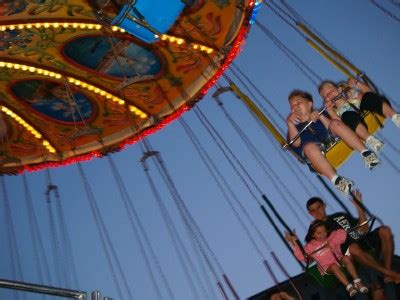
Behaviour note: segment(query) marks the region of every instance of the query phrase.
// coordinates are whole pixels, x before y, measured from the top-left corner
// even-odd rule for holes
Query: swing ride
[[[312,174],[285,137],[286,97],[290,89],[305,86],[315,94],[316,87],[323,77],[358,78],[375,90],[376,71],[367,66],[365,60],[347,59],[348,48],[330,42],[298,14],[286,1],[163,0],[61,0],[19,0],[0,2],[0,123],[2,139],[0,162],[0,191],[4,223],[1,235],[7,242],[0,254],[10,259],[0,269],[0,298],[23,299],[23,293],[7,293],[1,287],[80,299],[87,297],[86,291],[97,289],[117,299],[242,299],[268,286],[274,287],[249,299],[263,299],[274,291],[286,291],[297,299],[312,299],[317,293],[322,297],[346,297],[333,276],[321,276],[316,267],[293,260],[282,234],[295,228],[298,236],[302,238],[311,220],[304,206],[306,198],[316,194],[325,196],[329,208],[348,211],[351,204],[343,203],[322,179]],[[392,130],[391,124],[381,131],[384,118],[369,114],[364,116],[370,132],[379,135],[386,144],[383,156],[385,171],[376,170],[377,182],[386,175],[398,178],[400,167],[387,153],[399,154],[397,142],[383,137]],[[318,61],[317,66],[307,65],[300,57],[305,48],[288,46],[271,32],[271,17],[288,24],[292,40],[301,41]],[[351,169],[362,176],[353,162],[351,149],[339,139],[330,145],[326,157],[335,168]],[[396,219],[371,199],[376,191],[368,192],[364,197],[371,230],[376,216],[382,216],[397,235]],[[287,72],[278,56],[262,48],[270,43],[289,60]],[[371,185],[371,178],[359,181],[363,192]],[[390,204],[398,188],[394,183],[386,201]],[[28,234],[21,248],[21,229]],[[261,18],[254,19],[260,7],[265,11]],[[244,245],[249,247],[252,254],[241,252]],[[101,299],[99,292],[94,292],[91,299]],[[26,270],[26,258],[30,257],[30,270]],[[263,61],[255,62],[256,55],[264,57]],[[320,99],[314,97],[315,106],[319,107]],[[397,36],[395,28],[388,36]],[[236,58],[243,46],[243,56]],[[321,181],[327,189],[317,186]]]
[[[197,100],[203,96],[236,55],[248,29],[255,1],[247,1],[240,8],[228,0],[215,4],[209,1],[198,0],[186,6],[182,1],[128,1],[124,6],[117,1],[93,1],[88,2],[74,1],[40,4],[18,1],[2,4],[3,15],[8,17],[0,19],[1,53],[0,59],[3,136],[8,145],[2,148],[1,173],[17,173],[24,170],[36,170],[48,166],[59,166],[88,159],[121,149],[145,136],[155,132],[190,108]],[[137,24],[128,17],[136,14]]]

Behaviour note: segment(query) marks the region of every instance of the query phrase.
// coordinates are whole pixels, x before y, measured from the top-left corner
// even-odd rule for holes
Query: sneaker
[[[348,291],[350,297],[354,297],[358,292],[358,291],[351,283],[346,286],[346,290]]]
[[[400,128],[400,114],[394,114],[391,119],[396,126]]]
[[[360,278],[358,278],[353,281],[354,285],[354,286],[359,292],[364,293],[362,294],[368,293],[369,290],[368,289],[362,282]]]
[[[336,179],[334,186],[344,195],[347,196],[349,196],[352,189],[355,183],[350,180],[340,176]]]
[[[378,139],[371,135],[366,139],[365,146],[370,150],[376,153],[377,154],[381,151],[384,145],[384,143]]]
[[[375,153],[369,150],[365,150],[367,151],[362,152],[362,156],[364,161],[365,166],[370,170],[371,170],[380,164],[381,162]]]

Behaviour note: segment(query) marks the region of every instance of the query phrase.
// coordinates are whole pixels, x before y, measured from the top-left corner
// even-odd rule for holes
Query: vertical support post
[[[91,294],[91,299],[94,300],[101,300],[101,293],[98,291],[93,291]]]

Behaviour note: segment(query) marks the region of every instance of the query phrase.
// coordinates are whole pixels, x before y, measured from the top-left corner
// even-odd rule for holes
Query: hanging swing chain
[[[250,139],[235,121],[225,108],[218,96],[214,97],[224,114],[243,142],[246,147],[250,152],[254,158],[258,163],[264,173],[269,179],[275,187],[279,194],[284,200],[287,205],[293,214],[297,219],[302,227],[306,230],[306,226],[294,208],[286,195],[288,195],[293,200],[297,207],[303,214],[307,218],[309,217],[304,211],[303,207],[300,205],[292,193],[283,182],[277,173],[273,170],[272,166],[268,163],[257,149],[253,143]],[[286,193],[282,192],[282,188],[284,189]]]
[[[224,142],[210,123],[206,121],[206,117],[205,116],[198,107],[195,107],[194,111],[200,121],[212,138],[229,163],[248,190],[254,200],[259,204],[260,204],[259,200],[246,180],[232,160],[229,156],[227,150],[234,160],[240,167],[241,165],[239,161],[233,153]],[[258,190],[261,195],[261,191],[259,188]],[[221,142],[218,141],[217,137],[218,137]],[[221,145],[223,143],[224,147]],[[247,171],[243,170],[245,173]]]
[[[5,182],[4,175],[0,175],[0,183],[2,191],[3,201],[5,214],[5,218],[7,230],[7,236],[9,243],[10,247],[11,263],[11,272],[14,279],[23,281],[24,278],[22,269],[20,256],[19,251],[17,244],[14,224],[9,200],[8,195],[6,188]]]
[[[167,229],[172,239],[172,243],[179,260],[183,269],[183,270],[191,288],[191,291],[196,299],[200,299],[193,279],[192,274],[196,277],[196,279],[199,284],[205,298],[207,298],[207,292],[193,263],[187,251],[187,250],[179,236],[179,235],[167,210],[156,187],[154,182],[149,173],[149,169],[146,161],[143,161],[142,164],[145,174],[150,186],[152,192],[160,211]]]
[[[222,267],[218,261],[214,253],[209,246],[207,242],[202,234],[200,229],[193,218],[182,199],[166,167],[163,162],[159,153],[153,157],[153,158],[158,170],[167,186],[171,194],[183,220],[186,225],[187,230],[189,231],[194,240],[198,246],[201,253],[211,272],[216,280],[222,294],[224,298],[226,298],[226,294],[221,285],[216,271],[213,266],[205,250],[207,250],[216,265],[222,274],[224,274]],[[148,151],[149,147],[148,141],[146,146]]]
[[[37,270],[36,269],[39,280],[39,283],[44,284],[44,279],[42,267],[42,258],[44,262],[47,278],[47,283],[50,283],[50,277],[46,257],[43,251],[41,254],[39,251],[43,249],[42,238],[40,232],[39,233],[37,218],[34,209],[33,205],[32,196],[28,184],[25,172],[22,175],[23,184],[25,197],[25,201],[27,206],[27,210],[31,234],[33,249],[34,259]],[[39,244],[42,244],[40,250],[39,249]]]
[[[107,261],[108,264],[111,271],[111,274],[115,285],[120,299],[124,298],[122,290],[118,280],[116,271],[112,262],[112,258],[114,258],[116,265],[124,284],[125,288],[129,295],[129,299],[133,299],[130,289],[125,276],[123,272],[122,267],[117,256],[106,227],[103,220],[98,207],[97,206],[93,192],[86,175],[80,162],[77,162],[77,167],[83,184],[86,192],[87,198],[89,202],[93,218],[94,218],[96,225]]]
[[[185,224],[190,236],[192,237],[193,241],[197,246],[197,249],[195,246],[194,248],[199,250],[201,255],[206,263],[210,271],[213,275],[221,292],[223,297],[227,300],[227,297],[216,271],[210,259],[209,254],[212,258],[216,263],[218,269],[222,270],[222,268],[214,255],[209,251],[208,255],[205,248],[206,244],[205,240],[201,237],[201,233],[194,223],[194,221],[189,214],[182,200],[175,190],[173,184],[169,180],[168,175],[163,171],[165,171],[161,161],[158,156],[156,159],[154,159],[159,173],[162,174],[163,179],[167,186],[174,200],[179,211],[183,221]],[[223,271],[220,272],[223,273]]]
[[[290,49],[282,42],[269,30],[265,26],[259,22],[255,20],[255,24],[260,28],[263,33],[269,37],[278,48],[278,49],[282,51],[289,60],[302,72],[304,76],[308,78],[314,86],[318,87],[317,79],[320,83],[323,79],[303,61],[295,52]],[[316,78],[317,80],[313,79]]]
[[[394,20],[400,23],[400,18],[387,9],[385,7],[378,3],[374,0],[370,0],[370,1],[374,6],[380,10],[385,14]],[[398,4],[396,3],[396,5],[400,5]]]
[[[159,261],[150,242],[149,238],[139,217],[139,215],[134,206],[131,197],[130,197],[122,178],[114,161],[110,155],[108,155],[107,158],[114,178],[117,184],[118,189],[126,211],[131,227],[133,233],[137,241],[142,255],[145,261],[145,263],[149,271],[151,280],[157,294],[160,299],[163,297],[161,291],[151,267],[150,261],[150,257],[146,254],[146,246],[150,253],[151,259],[152,259],[160,277],[168,292],[170,299],[176,299],[172,291],[168,281],[162,269]]]
[[[246,87],[247,91],[252,94],[252,98],[256,100],[259,107],[262,108],[263,112],[272,120],[273,120],[271,113],[270,115],[269,113],[258,99],[251,91],[248,87],[249,84],[265,102],[269,104],[269,105],[277,116],[279,116],[280,120],[285,123],[285,118],[279,111],[276,107],[261,91],[253,82],[237,65],[233,60],[232,65],[231,63],[232,68],[229,69],[240,82],[242,86]],[[247,84],[244,82],[236,72],[237,72],[246,80]],[[282,133],[283,129],[278,126],[276,126]]]
[[[59,191],[58,186],[53,184],[52,182],[50,170],[49,168],[46,168],[46,172],[48,181],[48,188],[46,192],[46,196],[48,197],[48,201],[50,201],[50,194],[52,190],[54,192],[56,207],[58,224],[62,243],[64,244],[62,248],[65,252],[65,255],[68,261],[65,263],[66,279],[67,286],[69,286],[69,274],[75,286],[79,286],[78,277],[78,273],[77,273],[75,260],[72,249],[71,244],[70,238],[68,232],[65,220],[64,211]]]
[[[269,264],[253,237],[248,226],[246,226],[245,222],[240,216],[239,211],[235,207],[232,201],[226,193],[223,187],[228,190],[232,198],[238,207],[239,207],[240,211],[245,217],[269,251],[272,252],[272,248],[250,216],[249,214],[229,185],[226,180],[216,166],[212,159],[186,122],[181,118],[180,120],[184,128],[198,153],[220,189],[225,199],[233,211],[235,216],[240,224],[246,235],[250,241],[256,251],[259,255],[265,267],[275,283],[278,284],[278,281]]]
[[[155,184],[149,173],[149,168],[146,160],[140,160],[144,170],[147,179],[149,183],[150,187],[163,218],[164,222],[169,233],[172,239],[173,245],[184,272],[188,280],[191,287],[191,291],[193,292],[196,299],[199,299],[199,296],[191,274],[193,274],[199,284],[205,299],[208,299],[209,297],[198,272],[193,263],[188,252],[181,239],[169,213],[166,207],[163,202],[160,194],[157,189]],[[208,278],[206,272],[203,272],[204,278]]]
[[[190,127],[182,117],[180,121],[183,127],[195,148],[203,162],[213,178],[220,190],[224,197],[224,198],[232,210],[239,223],[249,239],[251,243],[261,259],[266,259],[253,237],[247,225],[246,225],[239,212],[236,208],[232,200],[233,199],[236,204],[239,208],[241,213],[245,216],[247,220],[256,231],[259,236],[263,241],[267,248],[272,251],[271,247],[260,231],[257,226],[251,218],[249,214],[236,195],[212,159],[198,139]],[[231,196],[231,199],[226,192],[225,189],[227,190]]]

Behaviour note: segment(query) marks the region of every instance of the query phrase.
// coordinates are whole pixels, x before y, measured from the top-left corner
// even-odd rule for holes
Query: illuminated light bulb
[[[50,143],[46,140],[43,140],[42,143],[44,146],[48,146],[49,144]]]
[[[72,26],[74,28],[78,28],[79,25],[77,23],[73,23]]]
[[[143,113],[141,115],[140,113],[140,118],[142,118],[143,119],[147,117],[147,114]]]
[[[102,90],[101,92],[100,90],[100,95],[103,96],[107,95],[106,94],[106,92]]]
[[[33,136],[36,136],[34,137],[40,139],[42,136],[40,133],[37,133]]]
[[[118,27],[114,26],[112,27],[112,31],[114,31],[114,32],[118,30]]]
[[[51,27],[50,26],[50,24],[48,23],[44,23],[44,27],[47,28]]]
[[[102,26],[98,24],[94,26],[96,27],[95,28],[98,30],[99,30],[103,27]]]
[[[125,101],[121,99],[118,101],[119,106],[120,105],[124,105],[125,103]]]
[[[36,68],[34,67],[30,67],[28,68],[29,72],[35,72],[36,70]],[[16,66],[15,65],[15,67],[16,67]]]
[[[95,92],[93,93],[99,93],[100,91],[100,89],[99,88],[95,88],[93,91]]]
[[[112,97],[112,95],[108,93],[107,95],[106,93],[106,98],[109,99],[113,98]]]
[[[120,32],[125,33],[127,31],[125,29],[121,28],[120,27]]]
[[[11,63],[7,63],[6,66],[8,68],[12,68],[13,66],[13,64]]]
[[[86,28],[86,24],[82,23],[80,25],[79,23],[79,27],[82,29],[85,29]]]
[[[3,31],[7,30],[7,27],[6,26],[2,26],[1,25],[0,30]]]
[[[164,34],[161,36],[161,40],[165,40],[163,41],[167,40],[168,36]]]
[[[9,28],[10,30],[14,30],[15,29],[15,25],[10,25]]]
[[[61,25],[60,24],[56,22],[56,23],[53,24],[54,29],[55,28],[57,28]]]
[[[56,76],[55,75],[55,73],[53,72],[49,72],[49,76],[52,77]]]
[[[40,23],[36,23],[35,26],[37,28],[39,28],[43,25]]]
[[[31,24],[27,24],[26,27],[28,29],[30,29],[34,26]]]
[[[57,75],[56,73],[55,78],[60,79],[62,78],[62,75],[58,74]]]
[[[212,48],[208,48],[206,52],[209,54],[211,54],[214,50]]]
[[[81,84],[82,88],[87,88],[88,84],[87,83],[83,83]]]
[[[169,38],[170,43],[171,42],[175,42],[176,38],[172,36]]]
[[[159,37],[159,35],[158,34],[154,34],[154,38],[158,39]]]
[[[18,64],[14,64],[13,68],[14,66],[14,69],[20,69],[20,65]]]
[[[133,106],[130,106],[130,111],[132,112],[136,112],[137,110],[137,108]]]
[[[118,102],[120,99],[118,97],[114,96],[113,98],[112,96],[112,100],[116,102]]]
[[[63,25],[63,28],[68,28],[69,27],[69,23],[63,23],[62,27]]]
[[[203,51],[207,50],[206,49],[206,47],[204,46],[200,46],[200,50]]]
[[[87,27],[89,29],[93,29],[94,28],[94,24],[88,24]]]
[[[6,65],[6,63],[4,62],[0,62],[0,67],[5,67]]]
[[[199,47],[199,45],[195,44],[193,45],[193,49],[198,49]]]
[[[91,91],[94,90],[94,86],[90,85],[88,85],[87,89]]]
[[[36,73],[37,72],[39,74],[43,74],[43,69],[37,69]]]
[[[68,82],[73,83],[75,82],[75,79],[73,78],[68,78]]]
[[[50,72],[46,70],[43,70],[43,74],[44,76],[48,76]]]
[[[177,44],[180,45],[184,43],[184,40],[182,39],[177,39]]]
[[[18,27],[18,29],[24,29],[25,26],[23,24],[19,24]]]
[[[7,110],[7,108],[3,106],[2,105],[1,110],[4,112],[8,111]]]
[[[52,149],[49,149],[50,154],[51,153],[55,153],[56,152],[55,149],[51,148]]]
[[[74,84],[78,86],[81,85],[81,81],[79,80],[75,80]]]

